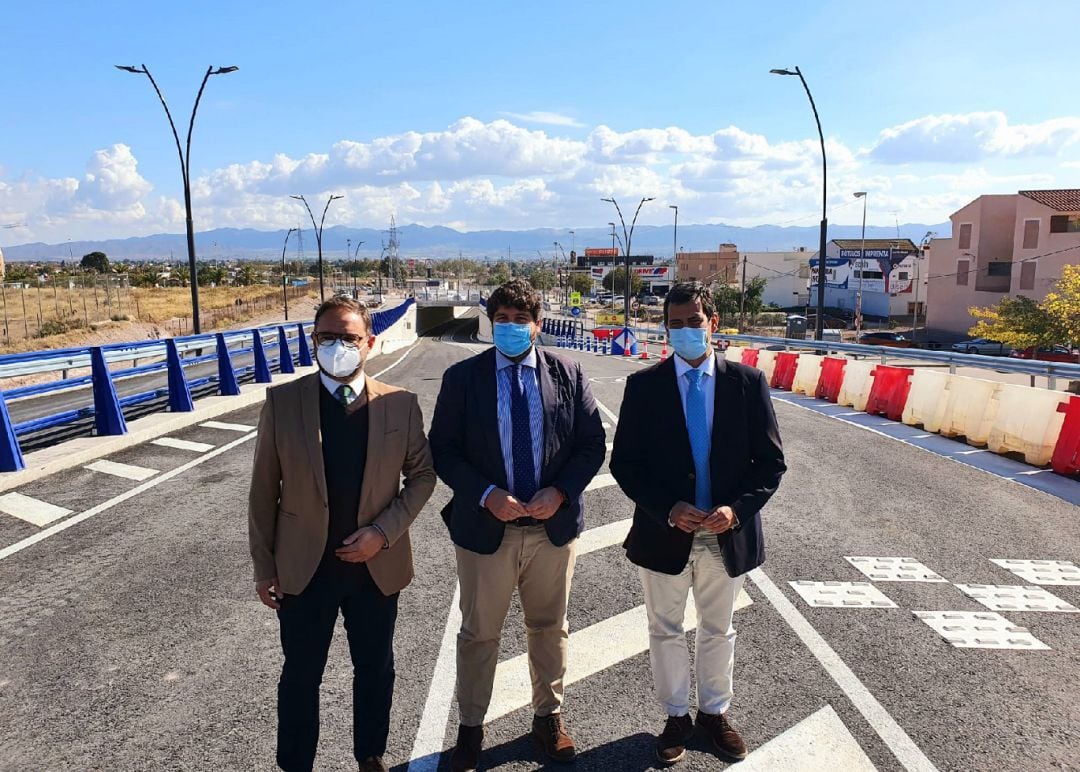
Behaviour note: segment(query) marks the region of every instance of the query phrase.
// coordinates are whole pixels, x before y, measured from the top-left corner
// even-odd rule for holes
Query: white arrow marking
[[[570,634],[568,664],[564,682],[568,686],[648,650],[649,644],[646,607],[642,605]],[[487,713],[487,721],[493,721],[531,703],[532,690],[527,653],[499,663],[496,672],[492,700]],[[690,630],[696,628],[697,622],[692,594],[688,600],[683,628]],[[742,590],[735,602],[735,611],[750,606],[753,600]]]
[[[738,772],[771,772],[780,769],[790,772],[833,772],[838,769],[847,772],[874,772],[876,768],[831,706],[826,706],[752,752],[737,766]]]

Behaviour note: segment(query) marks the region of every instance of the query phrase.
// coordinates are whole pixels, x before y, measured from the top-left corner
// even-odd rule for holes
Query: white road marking
[[[1034,469],[1036,470],[1018,472],[1016,476],[1031,476],[1043,474],[1048,474],[1053,473],[1053,469]]]
[[[141,482],[159,473],[159,470],[105,460],[100,460],[87,465],[85,469],[127,479]]]
[[[594,398],[594,401],[601,412],[607,416],[613,424],[617,424],[619,416],[602,403]],[[607,427],[606,423],[604,427]]]
[[[844,556],[846,560],[867,577],[874,581],[923,582],[935,582],[944,583],[948,581],[914,558],[902,557],[882,557]]]
[[[610,453],[613,449],[614,443],[612,442],[607,442],[606,445],[606,450]]]
[[[168,437],[164,437],[151,441],[151,444],[169,448],[204,453],[215,448],[212,444],[191,441]]]
[[[1080,586],[1080,568],[1070,561],[1042,560],[991,559],[991,562],[1007,570],[1031,584],[1053,586]]]
[[[855,608],[897,608],[896,604],[878,589],[868,582],[851,582],[829,581],[822,582],[799,580],[788,583],[808,605],[814,607]]]
[[[603,429],[607,430],[612,428],[611,424],[604,422],[603,421],[601,425]]]
[[[862,411],[855,411],[853,412],[837,413],[836,416],[840,417],[860,415],[866,414]],[[811,408],[806,408],[809,409]]]
[[[578,557],[622,543],[629,531],[632,519],[628,518],[584,531],[578,540],[576,548]]]
[[[257,434],[253,432],[231,442],[165,473],[109,500],[11,545],[0,549],[0,561],[41,541],[67,529],[161,484],[254,438]]]
[[[255,430],[256,426],[244,424],[215,421],[208,421],[199,425],[204,428],[241,432],[241,433]]]
[[[1080,613],[1080,610],[1044,589],[1032,586],[965,584],[955,584],[958,589],[987,608],[994,611],[1018,611],[1041,612]]]
[[[377,379],[397,366],[408,357],[411,352],[419,346],[419,341],[407,349],[401,357],[397,360],[381,371],[371,376]]]
[[[835,682],[847,696],[904,768],[910,772],[936,772],[936,767],[825,640],[765,573],[760,567],[748,574],[752,580]]]
[[[29,523],[38,527],[42,527],[62,517],[71,514],[72,510],[57,506],[41,500],[15,492],[11,492],[0,496],[0,511]]]
[[[449,612],[424,709],[414,743],[407,772],[436,772],[443,747],[446,728],[454,694],[456,663],[456,637],[461,625],[460,588],[456,582]]]
[[[1023,650],[1048,650],[1051,648],[1033,636],[1026,628],[1018,626],[999,614],[991,612],[929,611],[914,611],[913,614],[937,632],[951,645],[958,648],[1002,649]]]
[[[928,438],[937,435],[931,434],[920,434],[918,435],[914,435],[910,438],[913,439],[917,439]]]
[[[570,634],[567,670],[563,683],[567,686],[607,669],[648,650],[649,644],[647,612],[644,604]],[[491,702],[486,719],[489,723],[531,703],[532,689],[527,653],[498,663]],[[691,595],[688,601],[684,618],[684,630],[696,629],[697,623],[694,599]],[[736,599],[735,611],[753,604],[750,598],[743,590]]]
[[[973,449],[975,450],[960,451],[954,454],[957,455],[962,455],[964,456],[990,452],[989,449]]]
[[[600,489],[612,486],[616,484],[615,478],[610,474],[597,474],[586,488],[585,492]]]
[[[833,772],[838,769],[847,772],[874,772],[876,768],[831,706],[826,706],[753,751],[734,768],[741,772],[772,772],[783,769],[787,772]]]

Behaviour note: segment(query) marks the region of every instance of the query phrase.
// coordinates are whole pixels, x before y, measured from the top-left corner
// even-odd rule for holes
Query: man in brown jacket
[[[416,395],[365,377],[364,363],[375,341],[367,308],[349,298],[338,297],[325,301],[316,313],[313,339],[320,371],[268,391],[259,426],[249,500],[249,538],[257,593],[264,604],[278,612],[284,662],[278,689],[277,764],[286,771],[313,769],[319,730],[319,688],[339,610],[343,616],[353,665],[354,751],[360,770],[387,770],[382,760],[386,748],[394,681],[393,638],[399,592],[412,580],[413,568],[408,529],[434,490],[436,479]]]

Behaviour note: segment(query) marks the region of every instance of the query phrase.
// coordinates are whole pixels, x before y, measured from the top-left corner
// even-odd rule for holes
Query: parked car
[[[650,294],[646,294],[642,296],[640,301],[642,305],[647,306],[659,306],[661,303],[660,299],[658,296]]]
[[[959,353],[993,355],[1004,356],[1010,355],[1014,349],[1000,342],[991,340],[984,338],[977,338],[968,340],[961,341],[952,345],[952,350]]]
[[[1014,350],[1009,357],[1024,359],[1080,364],[1080,353],[1075,353],[1065,346],[1056,345],[1049,347],[1031,347],[1020,351]]]
[[[866,345],[887,346],[891,347],[908,348],[913,346],[913,342],[909,339],[902,335],[894,332],[881,331],[879,332],[871,332],[865,333],[859,338],[858,343]]]

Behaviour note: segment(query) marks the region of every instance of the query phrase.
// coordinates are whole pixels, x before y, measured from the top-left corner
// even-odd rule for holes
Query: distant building
[[[763,296],[763,304],[781,307],[790,307],[804,304],[807,293],[807,285],[810,275],[809,259],[812,253],[804,247],[796,250],[779,252],[739,252],[739,264],[735,280],[741,283],[743,278],[742,270],[744,261],[746,269],[745,276],[747,282],[755,278],[761,278],[767,280]]]
[[[1061,275],[1065,265],[1080,263],[1080,189],[1020,191],[1016,194],[981,196],[951,215],[952,238],[932,240],[929,252],[929,289],[927,326],[936,331],[965,335],[975,321],[968,312],[968,308],[992,306],[1007,296],[1024,296],[1041,301]]]
[[[676,259],[678,281],[699,281],[709,284],[738,282],[736,267],[740,258],[735,244],[721,243],[716,251],[702,252],[679,252]]]
[[[911,239],[834,239],[827,244],[825,265],[826,271],[825,306],[855,311],[858,295],[862,297],[861,307],[863,316],[886,317],[922,313],[925,303],[927,270],[920,265],[921,252]],[[810,276],[805,288],[809,291],[811,305],[815,303],[818,271],[818,254],[810,258]]]

